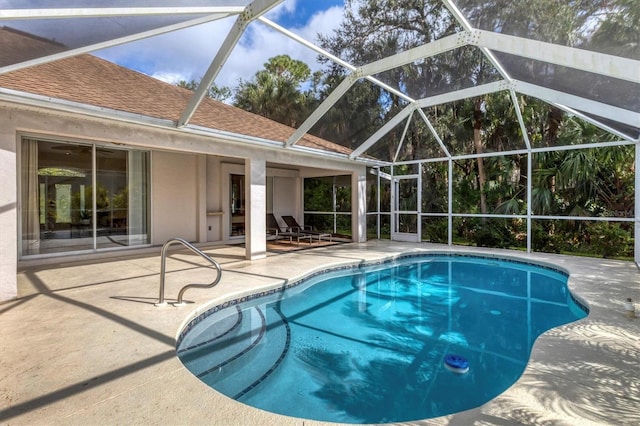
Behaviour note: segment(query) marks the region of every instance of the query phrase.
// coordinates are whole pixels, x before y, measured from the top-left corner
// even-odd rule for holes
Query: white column
[[[17,171],[16,164],[16,138],[15,133],[0,133],[0,183],[0,228],[0,301],[14,299],[17,295],[17,255],[18,251],[17,230],[17,208],[18,204],[16,182]],[[12,130],[12,126],[7,126]]]
[[[196,197],[197,195],[196,211],[197,217],[196,224],[197,228],[196,233],[197,242],[208,242],[207,223],[207,159],[206,155],[198,155],[197,164],[197,174],[196,178],[197,184]]]
[[[245,193],[246,197],[245,208],[245,237],[246,259],[251,260],[261,259],[266,257],[266,161],[262,159],[245,159]]]
[[[352,241],[357,242],[366,242],[367,231],[366,222],[366,167],[361,167],[358,172],[353,172],[352,177]]]

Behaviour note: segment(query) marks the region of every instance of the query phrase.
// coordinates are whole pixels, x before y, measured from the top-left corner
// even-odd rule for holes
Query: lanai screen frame
[[[464,30],[421,46],[357,67],[346,62],[263,16],[283,0],[228,0],[215,7],[186,6],[180,1],[178,6],[148,7],[145,0],[140,0],[137,7],[121,8],[102,7],[0,10],[0,23],[22,20],[136,16],[185,16],[180,22],[146,31],[64,51],[54,54],[0,67],[0,74],[80,54],[86,53],[233,16],[237,18],[177,123],[158,122],[147,117],[128,116],[126,120],[181,130],[187,133],[216,134],[215,129],[203,129],[189,124],[190,119],[247,27],[256,21],[266,25],[349,70],[350,74],[302,124],[283,145],[247,138],[251,142],[267,144],[274,148],[289,149],[321,155],[342,156],[335,154],[328,154],[297,145],[301,138],[347,91],[357,80],[366,79],[407,102],[408,106],[352,152],[348,159],[370,166],[397,165],[448,160],[450,176],[452,161],[461,158],[475,158],[499,155],[526,154],[528,158],[528,170],[531,174],[531,157],[538,152],[565,149],[586,149],[607,146],[635,145],[636,162],[640,153],[640,136],[634,137],[609,124],[615,121],[640,130],[640,113],[601,102],[513,79],[492,52],[501,52],[630,82],[640,85],[640,61],[632,59],[526,39],[474,28],[452,0],[441,0]],[[516,112],[526,148],[515,151],[458,156],[450,154],[422,110],[427,107],[458,100],[471,98],[508,89]],[[499,81],[423,99],[415,99],[377,79],[374,75],[423,58],[427,58],[463,46],[473,46],[481,50],[503,78]],[[540,99],[601,128],[619,137],[619,141],[613,142],[546,148],[533,148],[528,139],[516,94],[523,94]],[[381,140],[383,136],[397,126],[401,126],[416,113],[420,115],[439,144],[444,156],[408,162],[385,162],[372,160],[363,154]],[[635,221],[635,236],[640,235],[640,174],[636,168],[635,185],[635,209],[633,218],[562,217],[533,215],[531,211],[531,180],[527,185],[527,218],[527,251],[531,251],[531,219]],[[19,99],[38,104],[40,100],[0,89],[0,99]],[[452,223],[451,198],[449,198],[448,226],[449,244],[452,244]],[[640,238],[635,238],[634,250],[636,263],[640,263]],[[122,114],[101,110],[99,114],[111,118],[122,119]],[[600,121],[579,111],[585,111],[609,121]],[[87,106],[94,114],[98,114],[92,106]],[[473,215],[492,217],[497,215]]]

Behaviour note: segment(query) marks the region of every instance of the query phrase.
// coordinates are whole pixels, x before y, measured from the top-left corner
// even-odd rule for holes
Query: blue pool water
[[[322,273],[284,291],[246,301],[233,301],[217,307],[190,324],[179,340],[178,355],[186,367],[203,381],[220,392],[245,404],[276,413],[315,420],[349,423],[385,423],[431,418],[476,407],[494,398],[513,384],[524,371],[534,339],[546,330],[585,317],[585,308],[578,305],[566,287],[567,276],[561,272],[524,263],[466,256],[425,255],[408,257],[389,263]],[[469,362],[469,371],[461,374],[446,368],[443,361],[447,355],[455,355]]]

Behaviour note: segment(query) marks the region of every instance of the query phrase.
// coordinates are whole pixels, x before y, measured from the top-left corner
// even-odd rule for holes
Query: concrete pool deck
[[[222,264],[224,274],[216,288],[187,290],[184,299],[196,302],[182,307],[157,307],[160,261],[159,248],[152,253],[74,262],[63,259],[56,265],[21,266],[18,274],[19,298],[0,304],[0,424],[48,424],[285,425],[311,425],[323,423],[275,415],[243,405],[212,390],[185,369],[175,355],[175,341],[185,322],[206,306],[295,280],[311,271],[349,263],[383,259],[400,253],[417,251],[466,252],[488,255],[492,254],[544,262],[570,271],[569,285],[574,294],[587,303],[591,313],[586,319],[551,330],[537,339],[527,369],[518,382],[494,400],[474,409],[441,418],[413,422],[409,424],[490,425],[535,424],[592,425],[640,425],[640,318],[631,319],[624,315],[623,302],[628,297],[640,301],[640,272],[632,262],[448,246],[374,241],[362,244],[345,244],[270,256],[260,261],[243,261],[244,248],[237,246],[207,246],[200,248]],[[167,300],[173,301],[185,283],[211,281],[212,270],[198,267],[206,263],[185,251],[174,251],[167,262]]]

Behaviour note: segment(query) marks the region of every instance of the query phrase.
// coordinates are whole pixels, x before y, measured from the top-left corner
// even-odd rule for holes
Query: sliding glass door
[[[149,153],[143,151],[116,149],[87,144],[55,142],[24,138],[21,143],[21,207],[22,256],[66,252],[74,252],[146,244],[150,242],[148,212]]]

